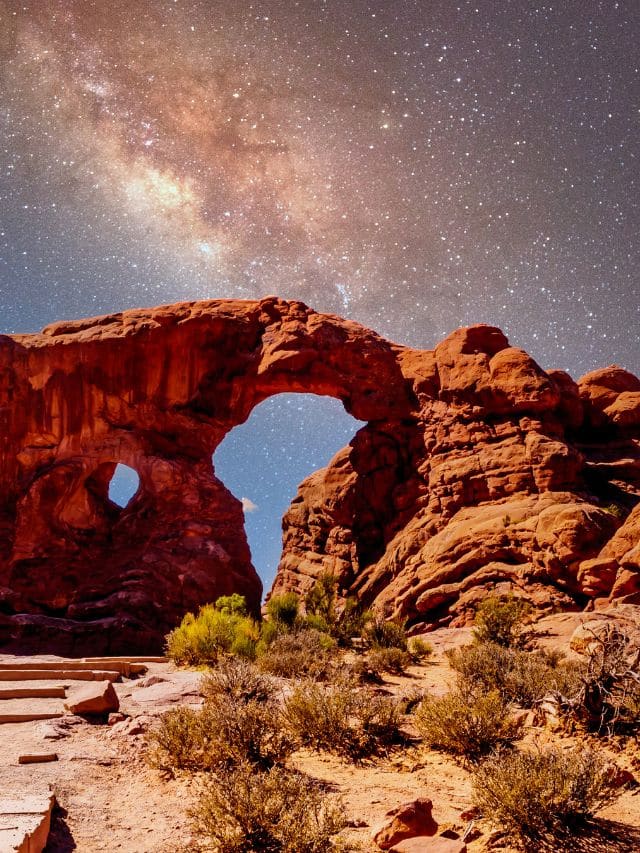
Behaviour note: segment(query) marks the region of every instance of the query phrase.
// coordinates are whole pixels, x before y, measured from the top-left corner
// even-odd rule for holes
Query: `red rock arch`
[[[639,496],[640,381],[618,369],[595,372],[579,388],[565,373],[544,373],[525,352],[511,347],[501,331],[483,325],[457,331],[430,353],[396,346],[355,323],[272,297],[256,302],[220,301],[189,303],[49,326],[41,334],[0,337],[0,428],[7,439],[0,450],[0,643],[64,652],[154,650],[184,612],[231,590],[241,592],[257,610],[262,586],[250,562],[240,504],[215,476],[210,457],[222,438],[268,396],[288,390],[335,396],[365,427],[332,468],[309,479],[286,517],[285,548],[276,588],[306,588],[320,569],[329,569],[368,603],[416,623],[457,617],[477,590],[499,582],[556,595],[569,607],[620,589],[627,598],[640,592],[631,544],[637,540],[637,524],[605,546]],[[106,498],[105,485],[117,460],[137,469],[142,483],[133,505],[117,515]],[[621,519],[606,513],[603,501],[620,493]],[[306,526],[310,511],[323,522],[312,529]]]

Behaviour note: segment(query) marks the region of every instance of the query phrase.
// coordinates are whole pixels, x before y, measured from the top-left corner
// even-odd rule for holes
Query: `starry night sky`
[[[253,298],[273,293],[356,319],[399,342],[429,348],[455,327],[475,322],[498,324],[545,367],[567,368],[574,376],[613,362],[640,374],[640,317],[638,181],[640,136],[640,8],[637,0],[621,2],[502,0],[451,1],[281,0],[252,4],[226,0],[0,0],[0,332],[31,332],[56,319],[95,315],[130,307],[210,297]],[[234,492],[259,506],[248,514],[256,563],[267,576],[276,557],[261,565],[258,551],[277,553],[278,518],[305,472],[326,462],[358,426],[333,401],[286,397],[268,401],[218,450],[216,469]]]

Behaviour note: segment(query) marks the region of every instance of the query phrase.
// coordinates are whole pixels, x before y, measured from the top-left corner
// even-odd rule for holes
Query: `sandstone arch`
[[[456,332],[431,352],[398,347],[357,324],[272,297],[257,302],[219,301],[188,303],[48,326],[40,335],[0,336],[0,428],[5,436],[0,458],[0,641],[68,652],[110,652],[158,649],[162,636],[185,610],[232,590],[244,593],[253,608],[260,606],[260,582],[250,563],[240,504],[215,476],[210,457],[226,433],[247,418],[255,404],[283,390],[332,395],[367,425],[329,467],[306,481],[287,515],[283,559],[275,587],[303,589],[320,569],[334,570],[343,585],[387,613],[405,616],[414,622],[453,618],[477,588],[496,582],[554,593],[568,607],[620,588],[628,598],[637,591],[633,548],[599,555],[640,495],[640,382],[617,368],[590,374],[580,388],[565,374],[543,372],[527,354],[510,346],[501,331],[480,325]],[[138,470],[141,483],[133,504],[116,516],[106,494],[109,472],[118,460]],[[620,518],[606,511],[604,501],[619,497]],[[635,527],[616,543],[637,542]]]

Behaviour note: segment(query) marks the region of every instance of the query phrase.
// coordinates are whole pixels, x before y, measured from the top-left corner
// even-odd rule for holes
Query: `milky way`
[[[637,194],[640,127],[640,8],[637,2],[496,0],[492,2],[318,0],[254,3],[123,0],[0,0],[0,113],[2,148],[0,167],[0,332],[32,331],[57,318],[93,315],[128,307],[212,297],[254,298],[272,292],[356,319],[398,341],[426,348],[457,326],[480,321],[498,325],[545,366],[566,368],[574,375],[613,361],[640,373],[639,223]]]

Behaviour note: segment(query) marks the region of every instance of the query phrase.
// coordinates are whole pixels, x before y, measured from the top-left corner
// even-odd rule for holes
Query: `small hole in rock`
[[[123,508],[127,506],[138,491],[140,480],[138,473],[132,468],[122,463],[118,463],[115,470],[109,485],[109,499],[114,503]]]

